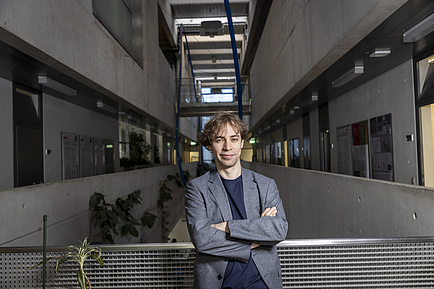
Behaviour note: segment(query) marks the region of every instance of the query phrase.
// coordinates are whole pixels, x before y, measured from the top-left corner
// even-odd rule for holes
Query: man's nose
[[[223,148],[225,150],[230,150],[230,142],[228,141],[224,141]]]

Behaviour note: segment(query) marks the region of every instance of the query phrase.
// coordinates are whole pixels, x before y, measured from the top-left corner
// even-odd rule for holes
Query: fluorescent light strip
[[[71,88],[52,79],[46,76],[38,76],[38,83],[44,86],[45,86],[69,96],[75,96],[77,95],[77,91]]]
[[[97,107],[108,112],[113,113],[118,113],[118,110],[115,108],[104,103],[102,102],[104,101],[97,101]]]
[[[415,42],[419,40],[434,31],[434,13],[433,13],[417,24],[411,28],[403,34],[403,41],[404,43]]]
[[[350,81],[364,73],[364,66],[362,65],[356,65],[355,67],[350,70],[334,81],[332,83],[332,87],[335,88],[341,87]]]
[[[391,49],[389,48],[376,48],[374,52],[370,54],[370,57],[373,58],[378,58],[385,57],[391,53]]]
[[[184,25],[200,25],[202,21],[221,21],[223,25],[227,24],[227,17],[214,17],[212,18],[179,18],[175,19],[176,24],[179,25],[183,24]],[[246,16],[241,16],[237,17],[232,17],[232,22],[233,20],[234,25],[241,23],[245,23],[249,22]]]

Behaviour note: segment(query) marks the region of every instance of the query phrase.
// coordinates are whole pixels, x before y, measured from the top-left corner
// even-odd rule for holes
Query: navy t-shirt
[[[236,260],[229,260],[227,265],[223,282],[221,289],[266,289],[268,288],[263,281],[253,261],[251,251],[250,253],[250,257],[248,262],[246,263]],[[236,179],[230,180],[221,178],[227,193],[232,212],[232,216],[234,220],[241,220],[247,218],[244,201],[242,181],[242,177],[241,176]]]

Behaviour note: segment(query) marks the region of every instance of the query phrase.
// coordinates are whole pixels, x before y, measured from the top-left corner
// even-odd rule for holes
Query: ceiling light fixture
[[[313,94],[312,92],[311,101],[318,101],[318,94],[319,93],[315,92]]]
[[[408,30],[408,31],[404,32],[403,37],[403,42],[406,43],[411,42],[415,42],[419,40],[434,31],[434,13],[433,13]]]
[[[42,85],[62,93],[66,95],[72,96],[76,96],[77,95],[77,91],[71,88],[52,79],[46,76],[38,76],[38,83]]]
[[[118,113],[118,110],[115,108],[106,104],[102,101],[97,101],[97,108],[99,108],[108,112],[113,113]]]
[[[213,20],[209,21],[203,21],[201,22],[200,31],[200,36],[208,36],[213,37],[215,36],[224,35],[224,27],[221,21],[217,20]]]
[[[348,71],[340,77],[334,81],[332,83],[332,87],[335,88],[341,87],[350,81],[364,73],[364,66],[361,64],[356,64],[352,69]]]
[[[372,53],[370,55],[371,58],[378,58],[385,57],[391,53],[391,49],[389,48],[375,48],[375,51]]]

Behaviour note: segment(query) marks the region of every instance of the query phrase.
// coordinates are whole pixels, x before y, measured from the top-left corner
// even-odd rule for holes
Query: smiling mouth
[[[224,159],[229,159],[233,157],[235,155],[222,155],[220,156]]]

